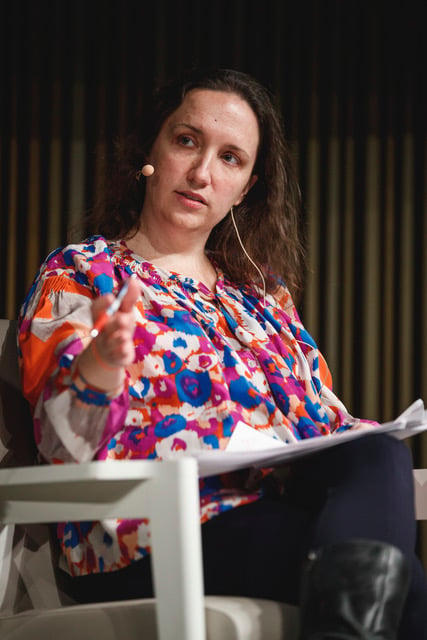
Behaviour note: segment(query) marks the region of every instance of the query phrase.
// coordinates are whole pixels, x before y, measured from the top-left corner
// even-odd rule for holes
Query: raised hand
[[[135,328],[134,306],[140,294],[140,284],[135,278],[129,278],[127,289],[118,309],[110,314],[109,310],[115,298],[111,293],[100,297],[93,301],[92,312],[94,326],[98,327],[96,337],[93,337],[87,347],[78,358],[77,366],[81,377],[90,385],[104,391],[113,391],[119,389],[124,381],[124,368],[133,362],[134,356],[134,349],[133,336]]]

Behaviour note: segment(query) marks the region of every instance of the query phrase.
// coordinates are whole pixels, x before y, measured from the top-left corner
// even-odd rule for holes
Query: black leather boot
[[[406,559],[398,549],[388,544],[369,540],[354,540],[324,547],[309,554],[309,559],[302,576],[300,607],[300,640],[330,640],[334,639],[347,640],[396,640],[399,623],[409,584],[409,567]]]

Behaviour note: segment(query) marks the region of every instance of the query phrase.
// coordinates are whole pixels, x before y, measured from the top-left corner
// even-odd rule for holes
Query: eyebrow
[[[198,134],[203,134],[203,130],[196,127],[195,126],[185,122],[179,122],[172,125],[170,129],[175,130],[176,128],[183,127],[188,128]],[[242,153],[249,157],[249,155],[247,151],[239,146],[232,143],[225,145],[231,149]]]

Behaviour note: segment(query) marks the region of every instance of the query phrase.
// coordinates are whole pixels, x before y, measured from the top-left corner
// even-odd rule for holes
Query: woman
[[[42,461],[50,463],[125,458],[164,458],[200,448],[225,448],[239,421],[285,442],[337,434],[351,428],[375,429],[375,423],[353,419],[331,390],[329,371],[299,318],[293,300],[301,288],[303,254],[298,234],[298,192],[280,122],[266,89],[241,72],[221,70],[209,73],[195,73],[157,93],[151,111],[144,114],[142,130],[118,147],[118,160],[106,198],[90,221],[94,235],[82,243],[55,250],[45,261],[21,310],[20,341],[23,389],[33,408],[36,439]],[[411,462],[407,448],[395,439],[376,434],[334,447],[276,472],[267,469],[256,479],[249,471],[208,478],[200,482],[205,584],[206,593],[248,595],[299,603],[300,577],[309,549],[323,548],[303,582],[303,639],[315,633],[349,633],[338,637],[395,637],[402,607],[399,638],[426,638],[426,577],[414,553],[415,527]],[[110,522],[63,524],[57,527],[69,588],[80,601],[147,596],[152,594],[147,521]],[[326,584],[324,567],[342,574],[349,560],[360,587]],[[107,317],[104,313],[125,281],[128,288],[118,311]],[[319,613],[320,592],[328,600],[329,620]],[[389,593],[376,594],[378,574],[388,582]],[[380,602],[381,615],[372,617],[372,602]],[[409,593],[406,599],[406,566],[411,566]],[[360,551],[362,559],[357,570],[353,564]],[[101,318],[108,321],[90,335]]]

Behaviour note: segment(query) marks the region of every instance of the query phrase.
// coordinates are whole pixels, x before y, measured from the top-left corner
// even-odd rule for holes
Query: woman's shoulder
[[[44,280],[54,278],[68,279],[82,285],[86,285],[97,288],[99,294],[112,291],[112,280],[114,273],[114,247],[116,243],[108,240],[102,236],[92,236],[79,242],[68,244],[57,248],[50,253],[40,267],[36,280]]]
[[[280,281],[276,289],[272,295],[275,303],[280,310],[285,312],[289,318],[292,322],[299,325],[302,324],[297,308],[292,295],[289,289],[286,284]]]
[[[96,261],[107,256],[110,252],[109,248],[110,242],[102,236],[92,236],[78,242],[70,243],[59,247],[50,252],[42,265],[42,269],[48,270],[74,268],[78,267],[80,259],[89,263]]]
[[[68,296],[77,295],[92,299],[93,297],[114,291],[119,280],[123,279],[120,274],[120,269],[117,265],[120,261],[115,248],[118,243],[112,242],[101,236],[92,236],[80,242],[72,243],[59,247],[51,252],[43,262],[38,271],[21,306],[20,316],[32,312],[41,302],[45,298],[64,294]]]
[[[92,236],[80,242],[68,244],[57,248],[50,253],[41,265],[33,281],[22,305],[21,313],[26,313],[27,309],[36,305],[45,293],[63,292],[74,293],[90,297],[112,292],[117,282],[117,270],[113,259],[115,243],[109,241],[101,236]]]

